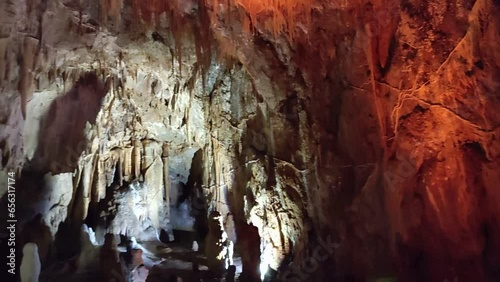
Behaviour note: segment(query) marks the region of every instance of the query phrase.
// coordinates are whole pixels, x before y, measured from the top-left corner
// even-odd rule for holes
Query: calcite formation
[[[40,260],[38,254],[38,246],[34,243],[26,243],[23,248],[23,259],[21,263],[20,270],[20,277],[21,282],[38,282],[39,277],[41,269],[41,265]]]
[[[20,221],[27,222],[40,213],[56,242],[62,237],[78,241],[84,222],[95,230],[97,242],[108,232],[151,240],[185,222],[200,235],[200,244],[208,232],[208,215],[216,211],[243,264],[241,277],[253,281],[260,280],[259,265],[299,281],[366,281],[394,277],[401,281],[496,281],[500,279],[499,139],[500,107],[500,3],[491,0],[445,2],[440,0],[280,1],[156,0],[22,1],[0,0],[0,141],[2,176],[8,171],[17,171]],[[326,257],[315,252],[322,241],[336,245],[333,252]],[[66,247],[67,256],[79,250]]]

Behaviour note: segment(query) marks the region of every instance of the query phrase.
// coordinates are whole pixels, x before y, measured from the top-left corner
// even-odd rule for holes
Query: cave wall
[[[116,5],[100,10],[98,0],[81,7],[70,1],[1,1],[4,14],[0,44],[0,77],[2,83],[1,142],[3,168],[61,173],[59,162],[37,164],[37,150],[55,150],[64,167],[74,168],[73,182],[62,195],[73,194],[73,201],[60,200],[64,212],[55,220],[48,220],[50,212],[27,206],[27,217],[42,211],[53,229],[65,219],[78,193],[83,193],[82,211],[69,213],[75,218],[86,214],[89,206],[115,201],[124,182],[147,183],[139,190],[151,203],[144,228],[168,228],[170,201],[160,196],[171,181],[187,183],[195,151],[202,156],[197,186],[205,202],[192,207],[191,214],[216,209],[226,218],[226,227],[243,256],[244,274],[251,279],[258,276],[259,261],[281,271],[284,280],[316,280],[361,281],[395,275],[402,281],[493,281],[499,277],[500,232],[498,202],[499,135],[500,47],[499,1],[316,1],[292,14],[296,19],[276,31],[267,12],[240,17],[250,7],[243,2],[233,7],[202,2],[170,7],[181,20],[196,20],[207,11],[218,16],[209,18],[215,44],[234,64],[223,64],[219,57],[200,56],[199,36],[180,41],[178,29],[162,15],[153,26],[136,22],[130,8],[134,1],[110,1]],[[43,124],[52,103],[64,95],[87,73],[95,71],[108,91],[94,120],[86,122],[80,148],[43,145]],[[164,164],[168,158],[169,180],[165,182]],[[23,187],[29,196],[38,188]],[[82,113],[78,106],[67,113]],[[317,255],[322,247],[328,255]]]
[[[277,171],[278,165],[271,163],[267,175],[275,178],[277,183],[269,183],[276,194],[266,199],[279,199],[280,205],[288,201],[279,195],[287,195],[302,213],[289,206],[287,214],[299,215],[298,228],[293,220],[282,220],[279,234],[268,234],[275,239],[281,235],[292,240],[295,266],[290,278],[306,279],[313,276],[305,271],[318,269],[311,261],[323,262],[325,266],[334,264],[337,278],[360,281],[394,275],[405,281],[481,280],[490,281],[498,279],[497,254],[497,209],[488,203],[496,197],[498,161],[498,125],[499,65],[497,47],[499,41],[498,20],[499,6],[495,1],[463,1],[448,3],[441,1],[361,1],[349,3],[319,1],[311,10],[313,20],[306,33],[298,32],[293,39],[271,33],[264,21],[255,23],[257,32],[252,40],[242,40],[237,29],[220,23],[215,29],[231,37],[238,46],[236,55],[246,68],[270,109],[267,129],[263,129],[270,154],[284,160],[295,171],[297,180],[286,170]],[[336,243],[335,260],[321,260],[314,256],[314,245],[321,239],[326,240],[329,234]],[[296,199],[286,188],[291,181],[291,187],[299,187]],[[277,248],[288,254],[286,243],[282,242]],[[272,206],[264,205],[265,214],[273,213]],[[310,243],[303,254],[300,243]],[[310,271],[318,274],[317,279],[327,279],[320,272]],[[278,255],[273,260],[282,261]],[[286,234],[289,227],[293,234]]]

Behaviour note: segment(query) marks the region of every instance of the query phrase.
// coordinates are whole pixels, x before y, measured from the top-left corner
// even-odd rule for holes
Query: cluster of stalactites
[[[206,0],[131,0],[130,2],[134,26],[147,26],[151,28],[156,29],[160,32],[167,32],[167,30],[160,30],[160,19],[164,16],[168,21],[168,30],[173,36],[175,43],[175,52],[179,65],[179,71],[182,72],[182,59],[183,53],[182,47],[184,39],[194,39],[198,64],[197,67],[202,73],[209,67],[211,60],[213,38],[210,29],[210,18],[204,4]],[[124,0],[100,0],[100,18],[103,25],[108,24],[108,19],[112,19],[115,23],[119,23]]]
[[[178,65],[179,74],[182,74],[183,54],[183,46],[185,41],[194,42],[197,62],[194,70],[201,75],[203,86],[205,86],[205,76],[212,62],[216,61],[229,67],[234,63],[235,51],[234,43],[221,35],[214,36],[211,26],[221,20],[228,26],[233,26],[233,21],[241,22],[244,33],[253,34],[257,29],[261,32],[267,32],[276,37],[283,35],[287,36],[290,41],[298,41],[301,36],[299,30],[307,32],[310,26],[312,5],[314,0],[130,0],[134,26],[149,26],[162,33],[167,31],[173,36],[175,47],[175,54]],[[121,22],[121,13],[123,9],[124,0],[100,0],[101,21],[104,25],[110,19],[117,23]],[[160,29],[160,19],[164,16],[168,21],[168,30]]]
[[[136,23],[159,25],[161,15],[165,13],[169,21],[169,28],[177,42],[186,34],[194,35],[197,47],[197,55],[209,55],[211,38],[210,29],[211,21],[224,18],[229,25],[235,15],[241,18],[235,19],[243,24],[244,31],[252,33],[256,26],[275,35],[286,34],[291,40],[295,37],[298,25],[309,27],[313,0],[131,0],[132,10]],[[124,0],[100,0],[101,19],[113,18],[118,21]],[[182,51],[180,47],[176,50],[178,56],[182,56]],[[242,9],[244,13],[231,13],[233,11]],[[206,63],[209,59],[203,60],[200,56],[199,61]],[[197,11],[190,15],[190,11]]]
[[[283,33],[288,35],[289,39],[293,40],[296,34],[296,28],[299,21],[303,26],[308,26],[311,20],[310,18],[312,6],[314,0],[228,0],[212,0],[215,8],[221,5],[242,6],[247,15],[241,19],[245,32],[253,32],[253,27],[260,24],[264,31],[270,32],[275,36]]]
[[[158,200],[149,203],[150,208],[155,207],[163,199],[169,206],[169,189],[168,162],[168,146],[153,141],[136,139],[125,147],[115,148],[108,152],[101,154],[94,153],[87,156],[80,164],[76,171],[73,185],[82,187],[82,195],[84,203],[84,211],[82,219],[86,218],[89,205],[90,202],[96,203],[110,196],[107,195],[108,187],[121,187],[130,183],[138,181],[145,183],[149,188],[147,194],[148,200]],[[158,219],[152,221],[157,224]],[[152,218],[157,217],[154,214]],[[163,186],[163,190],[159,189]]]

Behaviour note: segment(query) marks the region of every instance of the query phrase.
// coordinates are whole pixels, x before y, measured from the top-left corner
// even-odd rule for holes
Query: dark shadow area
[[[53,257],[52,256],[52,244],[53,238],[49,228],[43,218],[42,214],[37,214],[34,218],[26,222],[18,232],[17,231],[18,236],[16,244],[17,246],[18,257],[19,261],[22,261],[23,252],[22,251],[24,245],[28,243],[35,243],[38,248],[38,252],[42,269],[42,270],[46,268],[51,261]],[[17,267],[20,267],[20,264],[17,264]]]
[[[115,191],[127,192],[130,183],[126,182],[121,187],[118,182],[119,182],[116,176],[114,181],[111,185],[106,187],[106,194],[105,198],[97,202],[95,201],[90,202],[88,210],[87,215],[83,223],[84,223],[95,231],[98,238],[102,238],[106,234],[101,234],[100,231],[105,230],[109,227],[116,215],[116,209],[112,211],[109,210],[109,203],[115,203]]]
[[[83,222],[84,205],[83,186],[83,182],[80,182],[78,186],[73,188],[73,196],[68,206],[68,213],[64,222],[60,223],[57,233],[55,234],[54,245],[54,256],[59,262],[63,262],[76,259],[82,250],[82,243],[81,230]]]
[[[206,200],[204,196],[202,185],[203,181],[203,154],[202,150],[198,150],[194,155],[192,161],[190,172],[186,186],[187,194],[191,200],[191,208],[192,206],[191,214],[195,219],[195,226],[194,226],[197,236],[196,240],[199,242],[203,240],[208,233],[208,229]],[[178,203],[182,202],[180,199]]]
[[[244,222],[236,222],[237,230],[238,243],[237,245],[239,253],[241,253],[242,263],[243,267],[241,276],[240,277],[241,281],[260,281],[259,273],[260,259],[261,252],[260,251],[260,236],[257,227],[249,225]]]
[[[102,101],[108,90],[106,84],[94,73],[87,73],[80,78],[69,92],[53,101],[47,113],[41,121],[38,139],[38,146],[31,163],[32,169],[45,172],[49,171],[54,174],[66,172],[73,172],[77,165],[78,158],[86,146],[84,131],[87,122],[93,124],[101,107]]]

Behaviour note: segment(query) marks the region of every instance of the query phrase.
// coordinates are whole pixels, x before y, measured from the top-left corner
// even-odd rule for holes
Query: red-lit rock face
[[[50,4],[45,15],[47,27],[59,26],[51,15],[66,15],[70,30],[45,31],[46,55],[37,57],[30,46],[19,63],[13,53],[26,41],[0,38],[0,72],[6,95],[2,98],[10,105],[25,104],[35,87],[34,101],[41,101],[58,81],[57,75],[79,62],[76,73],[85,73],[95,61],[100,63],[98,71],[114,80],[94,124],[81,133],[89,143],[73,182],[83,181],[84,191],[99,191],[99,198],[113,198],[108,187],[133,181],[154,183],[145,197],[152,213],[161,212],[163,217],[143,215],[145,226],[153,229],[168,225],[169,212],[162,209],[174,187],[186,187],[198,228],[202,227],[207,208],[221,213],[229,238],[236,238],[236,248],[242,255],[244,276],[258,280],[258,259],[292,281],[367,281],[394,276],[400,281],[493,281],[500,280],[499,136],[500,106],[500,6],[497,1],[333,1],[182,1],[166,2],[158,1],[100,1],[100,27],[86,35],[77,32],[79,23],[88,28],[98,24],[88,20],[94,6],[85,7],[81,23],[66,8]],[[10,168],[32,158],[14,145],[16,138],[0,132],[1,151],[10,153],[1,163]],[[23,132],[22,112],[2,107],[1,126]],[[156,41],[136,35],[146,26],[157,32]],[[26,64],[33,61],[38,66],[33,85]],[[28,102],[27,118],[31,120],[38,108]],[[12,12],[20,17],[26,11],[11,3]],[[54,35],[59,32],[71,34],[74,41]],[[114,171],[119,171],[120,184],[114,183]],[[93,175],[107,175],[94,184]],[[84,206],[96,205],[93,200],[86,199]],[[115,33],[105,33],[106,22]],[[52,58],[58,64],[42,64]],[[50,72],[56,79],[43,79]],[[79,211],[67,217],[81,217]],[[202,198],[203,205],[192,204]],[[101,162],[90,157],[96,154]]]
[[[266,34],[264,26],[259,26],[268,45],[251,44],[240,48],[243,63],[255,81],[266,81],[266,77],[272,77],[271,88],[281,87],[284,92],[274,91],[267,101],[284,100],[290,91],[290,81],[299,89],[299,100],[305,100],[309,128],[298,130],[302,140],[285,138],[287,144],[298,142],[299,149],[313,140],[320,143],[308,153],[287,149],[283,158],[287,160],[314,153],[319,163],[319,191],[307,190],[308,205],[315,206],[305,217],[312,217],[318,231],[329,225],[340,234],[341,241],[337,254],[338,272],[361,280],[393,271],[398,273],[403,281],[440,281],[457,279],[489,281],[498,276],[498,268],[494,266],[498,261],[498,209],[489,203],[497,199],[499,176],[493,172],[498,169],[498,115],[494,109],[499,107],[500,75],[499,55],[494,46],[500,42],[498,20],[484,21],[498,13],[500,8],[491,1],[463,2],[459,4],[447,4],[439,2],[391,2],[385,3],[374,2],[340,8],[332,3],[318,3],[319,8],[313,11],[312,30],[306,40],[299,37],[289,54],[280,53],[287,48],[285,41]],[[272,127],[275,136],[295,136],[297,129]],[[275,138],[276,153],[287,146],[280,143],[283,138]],[[357,15],[357,19],[345,20],[349,11]],[[268,55],[262,60],[267,68],[259,66],[261,54]],[[319,198],[335,198],[323,203]],[[339,180],[328,179],[337,175]],[[272,70],[281,68],[279,73]]]

